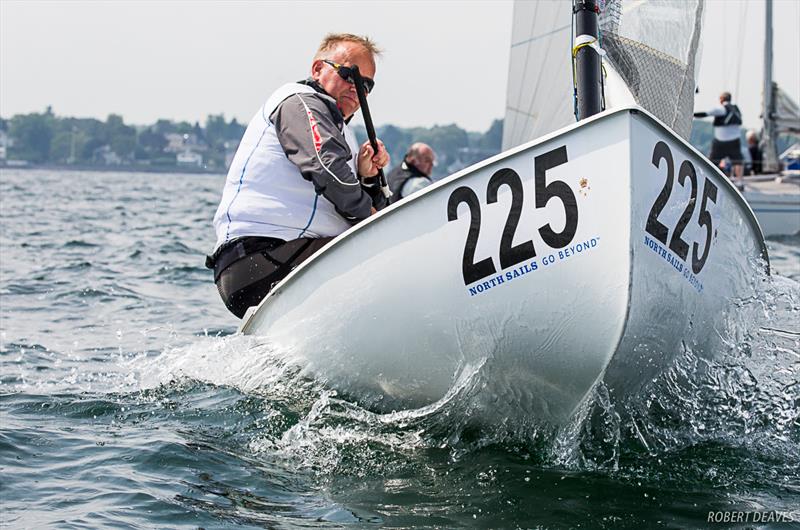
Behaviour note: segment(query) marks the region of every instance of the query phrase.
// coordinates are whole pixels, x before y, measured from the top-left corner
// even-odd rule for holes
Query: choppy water
[[[800,237],[768,241],[775,276],[765,280],[757,298],[738,303],[738,323],[714,363],[683,351],[673,369],[654,382],[639,402],[616,404],[602,385],[573,424],[556,433],[528,425],[490,429],[475,427],[466,419],[471,397],[482,389],[469,377],[440,402],[423,409],[376,415],[297,375],[264,340],[232,335],[238,323],[222,306],[202,259],[214,239],[209,225],[223,181],[219,176],[2,170],[0,182],[0,296],[0,525],[16,528],[215,528],[384,526],[541,528],[706,527],[709,512],[751,512],[749,526],[784,527],[775,514],[800,519]]]

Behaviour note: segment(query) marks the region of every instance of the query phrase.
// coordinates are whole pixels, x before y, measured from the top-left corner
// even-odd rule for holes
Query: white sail
[[[696,56],[700,43],[703,0],[661,0],[650,2],[635,0],[608,0],[601,3],[600,24],[600,43],[605,52],[605,104],[608,109],[638,104],[648,110],[684,138],[689,138],[694,99]],[[505,150],[574,122],[571,53],[574,37],[571,22],[571,2],[527,2],[519,0],[515,3],[503,144]]]
[[[571,65],[571,1],[552,1],[532,2],[516,1],[514,5],[509,74],[507,86],[506,110],[503,128],[503,149],[505,150],[563,127],[574,121],[573,111]]]
[[[774,89],[773,94],[773,98],[775,105],[775,112],[773,116],[777,133],[787,132],[789,133],[800,134],[800,106],[785,92],[776,84],[773,84]]]

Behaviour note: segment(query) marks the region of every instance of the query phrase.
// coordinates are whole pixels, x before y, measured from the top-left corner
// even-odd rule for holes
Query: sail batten
[[[516,43],[512,43],[511,48],[513,48],[544,38],[551,36],[562,31],[570,29],[570,24],[565,25],[560,27],[546,33],[532,37]]]

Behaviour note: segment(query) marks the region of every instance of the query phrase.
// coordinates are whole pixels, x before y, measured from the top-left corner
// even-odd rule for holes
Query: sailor
[[[762,174],[763,160],[763,155],[759,145],[758,136],[755,130],[749,130],[746,134],[747,148],[750,158],[749,174],[754,175]]]
[[[432,148],[424,143],[418,142],[412,144],[405,155],[401,165],[397,167],[386,177],[393,195],[390,200],[393,203],[424,188],[433,182],[429,175],[435,165],[436,157]]]
[[[743,160],[740,141],[742,118],[741,112],[737,106],[731,103],[731,95],[728,91],[719,95],[720,106],[706,112],[700,112],[694,113],[694,117],[700,118],[710,116],[714,117],[713,126],[714,136],[709,157],[712,162],[722,168],[723,162],[727,157],[732,165],[735,178],[738,188],[743,185],[742,177],[743,173]]]
[[[374,88],[375,58],[381,52],[369,38],[350,34],[330,34],[324,38],[311,64],[310,77],[302,81],[287,84],[276,90],[258,110],[246,129],[229,170],[220,202],[213,221],[217,239],[213,254],[205,264],[214,270],[214,279],[221,297],[228,309],[241,319],[249,307],[257,305],[279,280],[335,237],[385,206],[385,199],[375,178],[379,170],[389,163],[389,154],[379,140],[377,154],[367,141],[360,147],[347,124],[359,107],[352,67],[357,65],[367,93]]]

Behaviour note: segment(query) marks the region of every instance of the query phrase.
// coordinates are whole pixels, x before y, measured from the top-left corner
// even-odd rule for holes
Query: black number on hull
[[[538,230],[544,241],[553,248],[563,248],[571,242],[577,230],[578,220],[578,210],[575,195],[565,182],[558,180],[546,184],[546,171],[567,162],[567,151],[565,145],[534,158],[534,175],[536,196],[535,208],[544,208],[551,198],[556,197],[563,203],[565,214],[565,228],[559,233],[553,231],[549,224],[543,226]],[[501,238],[499,253],[501,268],[505,269],[536,256],[536,252],[532,240],[513,246],[513,241],[524,203],[524,193],[523,184],[519,174],[510,168],[502,168],[493,174],[487,185],[487,204],[497,203],[499,189],[505,185],[511,189],[512,202]],[[490,257],[475,263],[474,258],[481,225],[481,212],[478,197],[472,189],[462,186],[453,191],[448,200],[448,221],[456,220],[458,207],[462,203],[466,203],[470,210],[471,220],[463,255],[462,268],[465,285],[473,283],[497,272],[494,262]]]
[[[713,225],[711,215],[707,209],[707,201],[710,199],[712,203],[716,203],[717,191],[717,186],[711,181],[706,178],[701,203],[700,214],[698,220],[698,225],[706,227],[706,239],[702,256],[698,257],[698,252],[699,246],[697,242],[693,243],[692,264],[692,269],[695,274],[698,274],[704,266],[709,253],[711,243],[713,234]]]
[[[670,149],[663,141],[659,141],[655,146],[652,158],[652,164],[658,168],[662,159],[666,160],[667,164],[666,178],[664,186],[653,205],[649,213],[646,225],[646,231],[664,244],[667,244],[668,228],[659,221],[658,217],[667,203],[672,190],[674,175],[674,164],[672,155]]]
[[[546,171],[563,164],[568,161],[566,146],[565,145],[536,157],[534,164],[535,192],[535,208],[544,208],[550,199],[554,197],[560,199],[564,207],[566,220],[564,229],[560,232],[553,231],[549,223],[539,228],[539,233],[547,245],[554,249],[566,247],[572,240],[577,230],[578,218],[577,202],[573,192],[564,181],[556,180],[546,185]]]
[[[647,219],[645,231],[666,245],[669,229],[657,219],[668,202],[672,190],[674,177],[674,164],[672,154],[667,144],[660,140],[655,145],[652,158],[652,164],[658,169],[662,159],[667,161],[666,179],[662,189],[652,206]],[[681,186],[685,187],[686,177],[689,177],[691,185],[690,199],[676,225],[668,246],[681,260],[686,261],[688,256],[689,244],[682,237],[684,231],[692,217],[696,204],[698,184],[698,180],[695,168],[689,160],[684,160],[679,168],[678,181]],[[702,254],[698,256],[699,250],[699,242],[693,242],[692,261],[692,270],[696,275],[703,269],[709,254],[713,236],[713,222],[711,214],[707,208],[709,200],[716,204],[717,192],[717,187],[707,176],[704,180],[704,189],[698,221],[698,225],[706,228],[706,237]]]
[[[678,181],[681,186],[685,187],[685,180],[687,176],[691,179],[691,195],[687,205],[676,226],[671,239],[669,248],[675,252],[684,262],[688,256],[689,244],[684,240],[681,237],[692,216],[696,204],[697,192],[697,178],[695,170],[692,164],[687,160],[680,165],[678,177]]]
[[[469,187],[458,187],[451,195],[448,201],[448,221],[452,221],[458,218],[457,210],[460,203],[466,203],[470,210],[470,225],[462,259],[462,269],[465,285],[472,283],[496,272],[495,266],[491,258],[486,258],[477,263],[473,261],[480,231],[481,215],[479,200],[477,196]]]
[[[523,202],[523,188],[521,179],[515,171],[509,168],[503,168],[496,172],[489,181],[487,189],[487,204],[497,203],[497,194],[500,187],[506,184],[512,191],[512,203],[500,242],[500,258],[501,270],[536,256],[535,248],[532,241],[527,241],[513,247],[513,240],[521,214]]]

